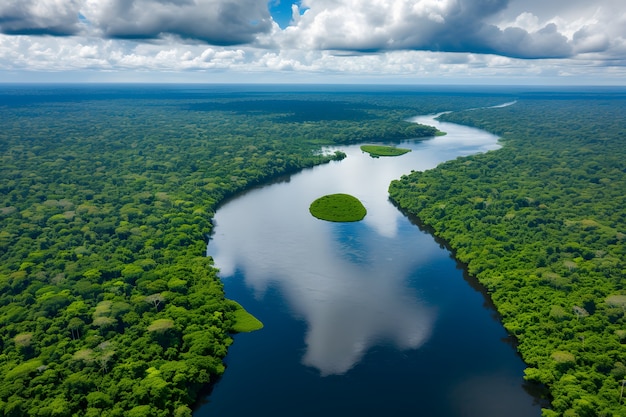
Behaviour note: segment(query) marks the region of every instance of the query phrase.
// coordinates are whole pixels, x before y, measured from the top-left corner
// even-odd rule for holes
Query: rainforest
[[[626,222],[626,148],[622,142],[626,126],[626,91],[611,89],[450,88],[247,86],[4,86],[0,86],[0,307],[0,414],[7,416],[189,416],[203,394],[227,370],[224,360],[236,332],[262,328],[236,301],[228,299],[211,257],[204,255],[217,207],[245,190],[321,164],[336,163],[346,156],[339,150],[344,145],[366,143],[394,146],[404,139],[427,140],[437,135],[436,128],[407,121],[415,115],[449,112],[440,118],[501,135],[502,149],[449,161],[432,170],[408,172],[390,185],[390,196],[397,206],[442,240],[480,283],[526,365],[526,382],[546,388],[544,416],[623,416],[623,384],[626,377],[626,291],[624,287]],[[514,100],[514,106],[493,107]]]
[[[517,339],[517,348],[528,366],[525,378],[549,387],[552,408],[544,411],[544,416],[624,416],[622,388],[626,380],[626,317],[625,209],[626,165],[624,139],[626,102],[622,92],[603,93],[530,94],[512,106],[447,114],[442,119],[482,128],[501,135],[504,146],[500,150],[444,163],[434,170],[407,175],[391,184],[390,196],[402,209],[414,214],[437,235],[448,243],[455,255],[486,288],[506,328]]]

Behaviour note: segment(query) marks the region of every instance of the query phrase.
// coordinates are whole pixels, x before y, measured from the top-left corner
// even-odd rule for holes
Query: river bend
[[[226,359],[228,369],[204,404],[197,409],[194,416],[316,416],[377,415],[441,417],[539,417],[541,409],[523,387],[523,363],[507,341],[507,335],[480,292],[473,289],[448,251],[407,219],[388,200],[387,190],[391,181],[413,170],[425,170],[456,157],[498,149],[498,138],[485,131],[435,120],[436,115],[414,117],[413,121],[437,127],[448,135],[424,140],[409,140],[396,144],[413,151],[395,158],[372,158],[360,150],[358,145],[333,148],[346,152],[347,159],[305,170],[282,181],[248,191],[225,204],[216,212],[214,233],[208,246],[208,255],[212,256],[224,282],[227,296],[236,300],[266,324],[263,331],[237,335]],[[312,217],[307,210],[311,202],[324,194],[349,193],[360,199],[369,212],[363,221],[354,223],[330,223]]]

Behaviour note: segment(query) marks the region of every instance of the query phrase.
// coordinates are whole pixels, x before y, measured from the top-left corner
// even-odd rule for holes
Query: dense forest
[[[345,156],[341,153],[324,153],[323,146],[359,142],[386,142],[407,138],[432,136],[437,130],[403,121],[416,114],[494,104],[503,100],[495,94],[351,94],[266,92],[241,93],[228,88],[205,88],[152,86],[20,87],[3,86],[0,90],[0,409],[0,416],[190,416],[200,393],[225,370],[223,361],[233,332],[246,327],[240,305],[226,298],[216,270],[205,253],[207,237],[211,232],[211,218],[220,202],[238,192],[272,178]]]
[[[391,185],[390,196],[397,205],[418,217],[421,222],[449,244],[456,256],[485,287],[497,308],[506,329],[516,337],[519,351],[527,364],[526,379],[545,385],[549,389],[552,409],[542,411],[544,416],[626,416],[624,385],[626,381],[626,120],[626,96],[623,91],[602,93],[521,94],[515,104],[508,107],[474,110],[443,115],[444,120],[479,127],[502,136],[504,147],[500,150],[450,161],[430,171],[410,173]]]
[[[525,378],[548,386],[553,406],[544,416],[625,416],[623,386],[626,376],[626,248],[626,148],[622,142],[626,126],[626,95],[609,91],[584,94],[488,90],[404,91],[281,91],[268,88],[245,92],[233,87],[138,86],[32,87],[0,86],[0,376],[0,416],[190,416],[200,393],[226,370],[223,361],[234,332],[244,329],[246,316],[238,303],[227,299],[211,259],[204,256],[214,211],[227,197],[275,177],[345,157],[341,152],[325,153],[324,146],[361,142],[395,144],[399,139],[436,135],[436,129],[404,122],[409,116],[453,110],[444,119],[481,128],[503,136],[503,149],[445,163],[432,171],[409,173],[390,187],[391,198],[448,242],[458,259],[484,284],[529,368]],[[515,106],[464,111],[516,100]]]

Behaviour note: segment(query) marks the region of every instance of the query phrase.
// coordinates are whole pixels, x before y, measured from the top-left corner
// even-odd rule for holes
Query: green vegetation
[[[400,148],[395,147],[391,146],[375,145],[363,145],[359,147],[363,151],[369,153],[371,157],[390,156],[397,156],[402,155],[411,151],[410,149]]]
[[[234,314],[235,323],[233,324],[232,331],[239,333],[250,332],[262,329],[264,324],[251,314],[246,311],[240,304],[231,300],[228,302],[236,307]]]
[[[311,214],[315,217],[322,220],[337,222],[351,222],[363,220],[367,212],[360,200],[353,196],[340,193],[336,194],[326,195],[319,198],[312,202],[309,209]]]
[[[501,103],[501,96],[415,96],[384,94],[330,94],[244,93],[218,89],[183,87],[6,87],[0,91],[0,398],[0,416],[187,416],[200,391],[224,371],[223,359],[232,340],[231,335],[243,321],[241,308],[225,299],[223,288],[211,259],[204,257],[213,211],[226,197],[274,177],[343,157],[341,153],[325,156],[319,152],[324,145],[432,136],[435,129],[401,121],[412,115]]]
[[[547,385],[553,409],[543,411],[544,416],[624,416],[626,399],[622,395],[622,385],[626,375],[626,149],[624,141],[626,98],[616,93],[600,95],[523,95],[514,106],[444,115],[445,120],[476,126],[501,135],[505,144],[501,150],[444,163],[432,171],[411,173],[390,186],[390,197],[401,207],[416,216],[450,245],[456,256],[486,287],[501,316],[506,329],[517,338],[519,350],[528,366],[525,379]]]

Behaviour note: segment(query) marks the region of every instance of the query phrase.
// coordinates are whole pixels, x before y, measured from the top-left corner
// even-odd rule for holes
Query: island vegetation
[[[399,148],[394,146],[374,145],[361,145],[360,148],[363,152],[369,153],[373,157],[398,156],[402,155],[411,151],[410,149],[403,148]]]
[[[619,92],[575,94],[563,92],[551,94],[539,93],[521,95],[514,106],[447,114],[445,120],[479,127],[502,136],[504,147],[500,150],[447,162],[432,170],[412,173],[391,184],[390,197],[404,210],[417,216],[421,223],[446,241],[456,256],[485,287],[494,303],[507,330],[516,337],[517,347],[528,367],[525,378],[548,388],[552,408],[543,410],[544,417],[567,416],[624,416],[626,408],[623,390],[626,379],[626,152],[624,133],[626,129],[626,97]]]
[[[309,209],[311,214],[318,219],[335,222],[353,222],[362,220],[366,215],[366,209],[358,198],[348,194],[338,193],[323,196],[312,202]]]
[[[235,307],[234,314],[234,323],[232,327],[232,331],[239,333],[252,332],[263,328],[263,323],[251,314],[244,309],[240,304],[233,300],[229,300],[229,304],[233,305]]]
[[[275,177],[344,157],[341,153],[327,155],[320,151],[324,145],[433,136],[434,128],[401,121],[410,116],[455,107],[498,103],[502,99],[486,95],[467,97],[408,97],[404,94],[245,93],[222,88],[150,86],[19,87],[3,86],[0,92],[0,354],[0,416],[189,416],[199,394],[225,370],[223,359],[232,340],[231,333],[257,327],[236,303],[227,300],[212,260],[205,256],[212,216],[219,203],[238,192]]]

